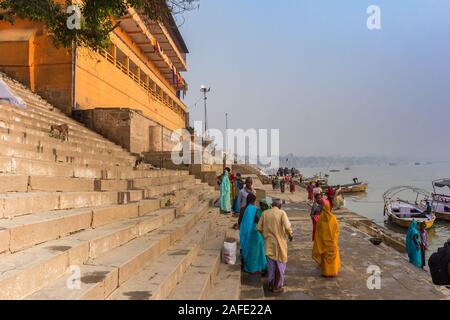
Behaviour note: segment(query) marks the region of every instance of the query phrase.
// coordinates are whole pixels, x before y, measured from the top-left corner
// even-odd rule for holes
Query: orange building
[[[188,109],[179,97],[188,89],[181,72],[187,71],[186,58],[188,51],[185,43],[173,20],[166,23],[149,21],[140,13],[130,8],[128,15],[119,19],[120,25],[110,34],[111,44],[109,49],[99,52],[84,48],[55,48],[52,38],[46,31],[42,23],[19,20],[13,26],[5,21],[0,22],[0,70],[27,85],[34,91],[68,114],[72,115],[92,128],[132,152],[137,153],[168,150],[170,146],[170,135],[173,130],[187,127],[188,119]]]

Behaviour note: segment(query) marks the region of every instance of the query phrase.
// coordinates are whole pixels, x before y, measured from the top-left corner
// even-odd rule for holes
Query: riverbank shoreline
[[[429,273],[416,268],[409,263],[405,252],[404,237],[378,225],[374,222],[360,214],[344,209],[334,212],[340,224],[340,250],[342,262],[341,272],[336,279],[325,279],[320,276],[320,270],[311,257],[312,247],[311,237],[312,227],[309,214],[310,207],[307,201],[306,191],[300,187],[295,194],[273,191],[271,185],[264,185],[267,196],[284,200],[283,209],[287,212],[294,230],[294,241],[289,244],[289,259],[286,275],[286,289],[284,294],[278,295],[271,294],[267,289],[265,278],[261,279],[242,273],[241,299],[318,300],[322,299],[341,300],[375,300],[379,299],[398,300],[417,300],[421,299],[432,300],[450,300],[450,290],[444,287],[433,286]],[[374,267],[379,269],[381,274],[381,285],[379,289],[370,287],[371,271]],[[380,238],[383,242],[376,246],[370,241],[374,238]]]

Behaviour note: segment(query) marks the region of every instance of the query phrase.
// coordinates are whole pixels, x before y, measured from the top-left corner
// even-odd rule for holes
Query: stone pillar
[[[159,152],[163,151],[164,144],[163,141],[163,131],[161,126],[159,125],[154,125],[156,126],[151,126],[149,129],[149,151],[152,152]]]

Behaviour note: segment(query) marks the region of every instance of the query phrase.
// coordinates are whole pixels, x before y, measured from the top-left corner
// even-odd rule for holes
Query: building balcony
[[[166,80],[178,90],[180,90],[186,87],[186,83],[180,73],[182,71],[186,71],[186,62],[174,43],[168,46],[170,36],[167,31],[167,37],[165,42],[160,42],[156,36],[150,32],[149,26],[154,24],[157,22],[150,22],[144,18],[141,14],[137,13],[134,9],[129,9],[129,15],[125,16],[117,21],[120,22],[120,28],[130,37],[133,42],[140,50],[159,70]]]

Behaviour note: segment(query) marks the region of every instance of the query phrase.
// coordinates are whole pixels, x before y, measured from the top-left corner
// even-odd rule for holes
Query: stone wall
[[[77,110],[73,112],[75,118],[100,134],[134,154],[141,154],[149,152],[161,151],[171,150],[174,144],[171,140],[171,131],[165,128],[136,111],[127,108],[123,109],[102,109],[81,110]]]

